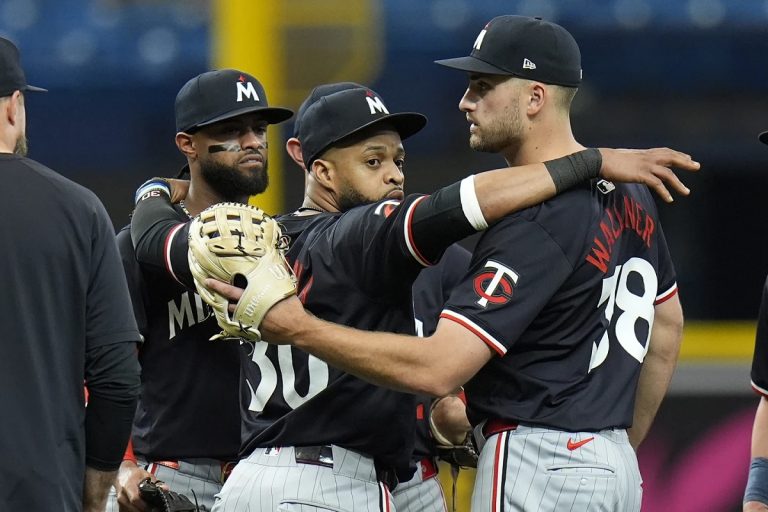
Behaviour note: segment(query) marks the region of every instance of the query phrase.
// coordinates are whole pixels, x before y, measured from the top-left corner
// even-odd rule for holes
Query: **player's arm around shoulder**
[[[679,296],[676,294],[667,300],[655,306],[654,320],[649,343],[649,347],[641,369],[636,395],[633,424],[628,433],[631,445],[636,449],[646,436],[670,383],[676,365],[681,343],[684,320]]]

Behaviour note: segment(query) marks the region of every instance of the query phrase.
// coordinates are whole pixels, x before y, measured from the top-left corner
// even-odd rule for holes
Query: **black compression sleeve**
[[[414,212],[411,224],[414,242],[420,252],[428,261],[435,262],[440,259],[444,250],[453,243],[473,234],[477,231],[470,223],[463,210],[461,195],[461,182],[442,188],[419,203]]]
[[[140,385],[139,368],[135,343],[113,343],[92,348],[87,351],[85,380],[89,395],[85,424],[86,448],[86,465],[100,471],[115,471],[121,463],[131,428],[137,404]]]

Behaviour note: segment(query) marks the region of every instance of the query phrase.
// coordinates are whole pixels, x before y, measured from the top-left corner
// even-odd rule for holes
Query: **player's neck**
[[[194,216],[203,210],[215,204],[231,200],[223,198],[202,180],[198,180],[192,179],[190,183],[189,190],[187,196],[184,200],[185,206],[190,215]],[[249,195],[245,195],[240,198],[236,198],[233,202],[248,203]]]
[[[552,129],[542,125],[531,131],[521,145],[506,150],[502,153],[509,166],[519,166],[542,162],[558,158],[585,149],[574,137],[569,124]]]

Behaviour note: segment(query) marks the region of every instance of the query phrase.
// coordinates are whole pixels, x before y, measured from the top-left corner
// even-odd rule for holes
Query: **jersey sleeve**
[[[87,348],[119,342],[139,342],[140,338],[133,314],[125,276],[118,251],[113,227],[101,203],[97,201],[91,237],[90,272],[86,301]]]
[[[154,191],[143,195],[137,204],[131,222],[131,236],[135,251],[136,259],[142,264],[166,273],[178,282],[187,288],[194,289],[194,282],[188,265],[188,244],[187,240],[190,221],[184,222],[180,221],[178,212],[173,207],[167,194],[158,191]]]
[[[135,255],[134,249],[130,235],[130,227],[126,226],[117,235],[117,244],[126,278],[134,314],[140,334],[146,337],[147,325],[146,309],[144,295],[144,282],[142,272]]]
[[[572,271],[572,266],[561,248],[539,224],[518,216],[511,216],[492,227],[482,236],[475,249],[469,269],[462,282],[456,287],[442,312],[441,317],[458,323],[471,331],[500,356],[505,355],[526,328],[566,280]]]
[[[758,316],[756,337],[751,372],[751,384],[753,389],[758,393],[768,398],[768,280],[767,278],[763,288],[763,293]]]

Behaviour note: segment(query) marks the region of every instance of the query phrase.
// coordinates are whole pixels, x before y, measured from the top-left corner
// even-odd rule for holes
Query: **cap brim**
[[[258,113],[270,124],[275,124],[280,123],[289,119],[293,116],[293,111],[285,108],[277,107],[248,107],[227,112],[227,113],[198,124],[194,127],[200,127],[207,126],[214,123],[249,113]]]
[[[761,142],[768,145],[768,131],[767,131],[760,133],[758,137]]]
[[[26,85],[24,88],[25,91],[36,92],[48,92],[48,90],[43,88],[38,87],[29,85]]]
[[[400,136],[402,141],[417,133],[427,125],[427,117],[419,113],[411,112],[404,112],[402,113],[397,113],[384,116],[351,131],[336,139],[336,140],[330,144],[334,144],[350,136],[376,125],[383,124],[391,124]]]
[[[487,74],[506,75],[511,75],[512,73],[503,69],[471,56],[433,61],[439,65],[455,69],[471,72]]]

